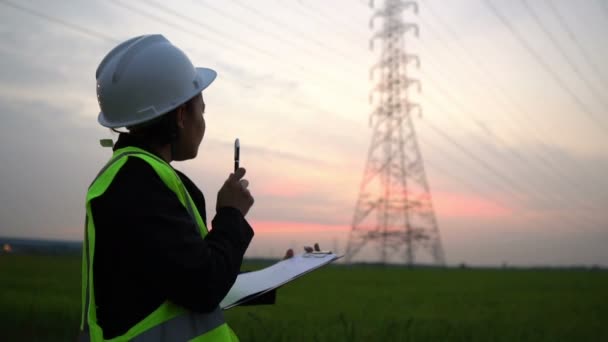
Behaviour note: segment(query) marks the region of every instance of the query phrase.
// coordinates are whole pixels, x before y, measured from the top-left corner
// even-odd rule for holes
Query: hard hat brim
[[[200,86],[200,90],[197,91],[200,92],[206,88],[215,80],[217,76],[217,72],[211,69],[207,68],[196,67],[196,71],[202,81],[202,83]],[[195,94],[193,96],[197,94],[195,92]]]
[[[217,71],[207,68],[199,67],[195,68],[197,75],[197,80],[195,89],[178,104],[167,108],[160,114],[156,117],[159,117],[173,110],[197,95],[205,89],[216,79],[217,75]],[[144,122],[137,121],[129,122],[116,122],[107,120],[103,112],[99,112],[98,118],[98,122],[103,126],[109,128],[115,128],[126,127],[136,125]],[[153,120],[155,117],[152,117],[145,121]]]

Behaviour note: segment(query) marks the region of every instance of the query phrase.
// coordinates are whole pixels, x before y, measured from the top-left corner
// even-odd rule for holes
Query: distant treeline
[[[81,255],[82,247],[82,241],[43,240],[37,239],[9,238],[0,237],[0,255],[4,253],[17,254],[48,255]],[[468,265],[463,263],[456,265],[440,266],[429,264],[418,264],[409,266],[402,264],[384,264],[373,262],[358,262],[351,264],[345,264],[339,261],[333,264],[334,267],[380,268],[391,269],[389,268],[439,269],[443,268],[456,269],[486,269],[490,270],[494,269],[533,270],[600,270],[605,271],[606,267],[602,265],[530,265],[522,266],[505,264],[493,266]],[[267,258],[255,257],[253,258],[246,258],[247,262],[252,265],[257,265],[261,268],[277,262],[277,258]]]
[[[37,239],[7,238],[0,237],[0,253],[25,254],[56,255],[80,255],[82,250],[82,242],[80,241],[41,240]]]

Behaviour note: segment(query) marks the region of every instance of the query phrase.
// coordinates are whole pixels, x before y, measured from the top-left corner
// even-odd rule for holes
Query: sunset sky
[[[369,79],[369,68],[378,59],[378,50],[369,51],[371,9],[362,0],[278,0],[174,1],[169,8],[157,0],[65,1],[0,1],[0,187],[0,236],[82,240],[85,190],[112,152],[99,146],[99,139],[117,137],[96,123],[98,110],[95,94],[95,69],[106,53],[120,42],[140,34],[161,33],[187,53],[195,65],[217,69],[218,78],[205,92],[207,130],[197,159],[172,165],[186,173],[206,193],[208,217],[214,214],[216,192],[232,169],[232,143],[237,136],[241,142],[241,164],[246,168],[256,202],[248,217],[256,233],[248,256],[279,256],[289,247],[299,248],[317,241],[325,248],[344,252],[371,137],[369,91],[375,85]],[[420,55],[421,70],[411,69],[411,76],[420,79],[423,91],[410,97],[422,106],[422,116],[413,116],[448,263],[536,265],[608,264],[608,38],[608,0],[567,1],[563,0],[419,0],[420,15],[406,17],[420,26],[419,40],[408,34],[410,52]],[[379,256],[370,252],[362,257],[372,261]]]

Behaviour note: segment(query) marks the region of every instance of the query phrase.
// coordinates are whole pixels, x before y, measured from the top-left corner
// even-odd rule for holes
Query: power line
[[[436,134],[443,139],[449,142],[451,146],[455,148],[468,157],[480,165],[498,179],[501,180],[504,189],[516,196],[521,195],[521,189],[507,177],[489,164],[484,159],[479,157],[444,131],[437,126],[423,119],[423,122]],[[585,221],[592,226],[598,226],[598,223],[595,222],[584,216],[578,219],[570,216],[566,216],[565,219],[570,223],[572,227],[577,227],[580,219]],[[546,197],[537,192],[537,196],[547,199]],[[508,187],[504,187],[505,183]]]
[[[278,35],[275,31],[267,30],[259,26],[253,25],[232,14],[223,11],[216,7],[211,6],[207,3],[203,3],[195,1],[193,3],[197,6],[210,10],[218,14],[224,18],[228,19],[251,30],[258,32],[266,36],[271,37],[277,41],[289,46],[299,49],[303,49],[308,56],[321,60],[325,60],[325,57],[320,56],[317,51],[301,46],[294,44],[294,40],[287,39]],[[343,87],[346,85],[332,79],[328,79],[333,83]],[[306,74],[310,74],[308,70]]]
[[[199,21],[193,18],[182,14],[177,11],[170,8],[154,0],[141,0],[151,6],[164,12],[169,13],[174,16],[178,18],[186,21],[192,24],[200,27],[206,30],[208,30],[219,36],[222,36],[228,38],[233,41],[237,42],[241,45],[249,49],[257,52],[268,57],[280,60],[282,58],[273,52],[266,49],[261,48],[248,42],[244,40],[240,40],[233,37],[229,36],[224,33],[220,32],[209,25],[206,25]],[[301,71],[308,72],[306,68],[302,65],[296,64]],[[351,72],[351,69],[346,71]]]
[[[102,40],[109,43],[117,43],[117,40],[104,34],[84,27],[78,26],[63,20],[48,15],[37,10],[25,7],[7,0],[0,0],[0,3],[12,8],[59,25],[70,29],[75,32],[82,34],[86,36],[91,37]]]
[[[465,112],[464,107],[455,100],[455,99],[449,92],[439,85],[439,83],[430,78],[429,80],[434,87],[438,89],[442,93],[442,97],[445,98],[458,105],[463,113]],[[535,189],[533,193],[536,198],[544,200],[548,199],[547,195]],[[518,152],[510,150],[515,157],[519,160],[526,164],[530,165],[528,161],[522,156]],[[566,201],[563,197],[551,194],[550,197],[562,201]],[[516,187],[514,182],[510,178],[508,182],[512,189]],[[489,147],[481,141],[480,144],[485,150]],[[482,161],[479,157],[475,156],[476,161],[481,164]],[[487,165],[481,165],[487,170],[489,170],[487,163],[484,162],[482,163]],[[504,175],[500,178],[504,181],[508,178]],[[499,140],[497,136],[493,135],[492,134],[492,138]],[[448,137],[447,133],[443,132],[444,138]],[[454,144],[455,140],[450,140],[451,143]],[[496,170],[492,174],[497,175]],[[436,132],[438,127],[434,127]],[[501,145],[506,145],[503,141]],[[473,157],[469,154],[466,154],[470,157]],[[426,76],[430,76],[427,72]]]
[[[493,166],[495,163],[486,162],[484,158],[472,152],[445,131],[425,120],[422,121],[429,126],[433,131],[444,140],[446,140],[452,147],[456,148],[470,159],[474,161],[503,183],[507,185],[504,189],[517,196],[530,193],[537,200],[545,203],[557,200],[568,205],[569,203],[568,199],[558,195],[550,194],[549,195],[536,189],[524,184],[521,186],[512,179],[507,177],[495,168]],[[582,216],[578,219],[592,224],[596,224],[587,217]],[[446,113],[445,108],[442,113]],[[574,216],[578,217],[580,215],[576,214]],[[434,104],[439,107],[436,102]],[[527,188],[529,190],[523,190]]]
[[[197,2],[199,1],[193,1],[193,4],[212,11],[218,14],[223,17],[228,19],[237,24],[258,32],[266,36],[270,36],[277,41],[289,46],[300,49],[305,48],[294,43],[294,41],[285,38],[277,35],[275,31],[267,30],[259,26],[257,26],[247,22],[236,16],[211,5],[207,3]],[[314,50],[306,49],[305,50],[307,54],[312,57],[319,58],[318,54]]]
[[[112,0],[112,2],[130,11],[138,14],[151,20],[157,21],[174,28],[182,32],[193,35],[197,38],[203,40],[206,38],[189,30],[185,27],[163,19],[159,17],[144,11],[140,8],[136,8],[126,5],[122,3],[117,0]],[[325,112],[327,116],[329,112],[325,111],[322,108],[309,105],[307,107],[317,112]],[[300,70],[304,72],[308,75],[310,75],[312,70],[307,70],[306,67],[296,63]],[[289,99],[281,98],[281,100],[294,104],[293,99]],[[185,17],[181,19],[187,18],[177,12],[173,11],[175,16],[176,15],[183,17]],[[342,88],[348,88],[347,85],[336,83]],[[214,33],[221,35],[221,32],[214,30]],[[227,49],[233,51],[230,46],[225,45]],[[330,79],[326,78],[328,80],[332,80]],[[193,20],[192,18],[189,19]]]
[[[210,36],[201,35],[200,33],[190,30],[186,27],[167,20],[142,9],[143,8],[135,8],[117,0],[112,0],[111,3],[151,20],[159,22],[175,29],[179,31],[193,36],[206,42],[211,40],[225,48],[225,50],[235,52],[234,47],[217,38],[209,39]],[[300,63],[293,62],[286,65],[292,68],[307,75],[318,73],[318,71],[310,69]],[[348,84],[341,83],[333,79],[329,78],[324,74],[319,74],[320,77],[324,78],[333,83],[337,84],[341,89],[350,88]],[[213,33],[222,37],[223,34],[213,28]],[[282,61],[285,59],[274,54],[276,60]],[[230,38],[237,42],[236,46],[241,46],[240,41]],[[265,52],[262,54],[267,55],[274,55],[270,52]],[[204,25],[200,27],[205,29],[209,25]],[[172,10],[170,10],[180,16],[184,16]]]
[[[587,78],[572,59],[568,55],[550,31],[546,27],[538,15],[535,11],[532,6],[530,6],[527,0],[521,0],[528,12],[544,34],[548,37],[553,46],[557,49],[560,54],[577,76],[589,89],[594,96],[602,102],[605,101],[605,97],[598,93],[595,87],[591,84]]]
[[[458,103],[454,97],[444,88],[440,86],[438,82],[431,78],[429,78],[430,83],[442,93],[442,97],[447,99],[458,106],[463,114],[466,111],[462,105]],[[534,189],[533,194],[538,199],[544,200],[552,198],[563,202],[567,200],[560,196],[552,194],[548,196],[536,189]],[[530,166],[530,163],[521,155],[515,151],[509,150],[517,159]],[[480,146],[485,149],[489,148],[486,143],[480,142]],[[513,188],[515,183],[511,179],[508,184]],[[496,140],[500,140],[496,135],[490,136]],[[503,175],[502,180],[506,180],[506,176]],[[507,146],[502,140],[501,144]],[[487,166],[483,165],[486,170],[488,170]],[[449,141],[453,144],[454,140]],[[426,73],[427,77],[431,75]],[[444,135],[448,135],[444,131]],[[559,177],[555,178],[559,181]],[[473,116],[471,115],[464,115],[467,116]],[[434,105],[437,105],[436,101]],[[434,130],[437,130],[436,126]],[[479,160],[479,157],[475,158]],[[588,218],[582,218],[586,220]],[[497,174],[494,172],[495,176]],[[444,113],[446,112],[444,109]],[[476,160],[478,162],[480,161]]]
[[[344,31],[337,25],[336,21],[331,19],[324,16],[320,13],[315,11],[305,4],[300,0],[295,0],[299,5],[291,5],[291,0],[282,1],[282,3],[286,5],[285,7],[290,7],[294,11],[308,17],[315,19],[318,23],[331,25],[331,31],[340,34],[344,40],[348,40],[354,43],[359,43],[360,41],[356,39],[345,31]]]
[[[446,89],[439,85],[439,82],[435,81],[427,72],[423,73],[427,76],[427,79],[430,83],[435,88],[441,92],[442,97],[446,99],[457,106],[463,114],[469,114],[463,116],[467,117],[471,117],[475,118],[475,116],[468,113],[462,104],[455,99]],[[529,162],[518,153],[514,151],[512,151],[516,158],[526,164],[530,166]],[[502,145],[506,146],[505,142],[497,136],[494,135],[490,137],[499,141]],[[480,145],[484,148],[488,148],[487,144],[481,143]],[[511,186],[513,185],[512,180],[509,180]],[[506,176],[502,176],[501,179],[506,179]],[[489,167],[483,166],[487,169]]]
[[[433,14],[435,19],[451,34],[453,41],[457,42],[462,51],[466,52],[469,59],[461,57],[462,60],[468,63],[472,70],[477,71],[479,77],[478,80],[485,82],[480,82],[479,87],[485,91],[491,92],[494,97],[499,98],[498,94],[502,95],[506,102],[511,102],[512,105],[516,107],[515,101],[510,97],[509,97],[505,88],[501,86],[501,85],[491,71],[483,67],[483,63],[468,50],[462,46],[458,37],[437,15],[432,9],[433,8],[427,6],[426,9]],[[435,31],[429,22],[423,20],[425,31],[430,33],[440,42],[443,47],[449,47],[449,44]],[[513,122],[512,127],[515,131],[519,132],[522,128]],[[506,119],[510,121],[515,121],[514,116],[506,116]],[[526,114],[522,108],[519,108],[520,113]],[[450,58],[454,58],[455,54],[450,54]],[[490,78],[490,82],[486,82],[486,78]]]
[[[559,76],[547,63],[529,44],[511,24],[505,16],[494,6],[490,0],[485,0],[483,2],[490,11],[499,19],[502,24],[506,26],[509,31],[528,52],[542,67],[553,79],[573,100],[579,108],[594,124],[594,126],[608,134],[608,128],[602,121],[597,118],[583,101],[579,98],[577,94],[573,92]]]
[[[359,26],[353,26],[350,21],[340,20],[340,19],[344,18],[340,16],[336,17],[331,17],[321,10],[320,8],[311,6],[308,1],[306,3],[302,0],[294,0],[299,2],[301,6],[308,8],[312,12],[316,13],[320,17],[325,18],[327,22],[331,22],[335,25],[336,24],[340,25],[354,36],[360,36],[368,34],[368,31]],[[362,4],[369,9],[368,3],[366,0],[362,0]],[[333,12],[334,13],[342,13],[341,10],[334,7]],[[325,5],[336,4],[330,1],[326,1],[322,3]],[[323,9],[327,9],[327,7],[323,7]]]
[[[425,160],[425,164],[429,165],[433,170],[437,170],[449,179],[453,178],[458,180],[460,185],[461,184],[467,185],[467,190],[468,190],[476,195],[480,198],[486,199],[489,202],[506,209],[515,209],[512,204],[507,202],[502,199],[493,198],[475,189],[475,185],[479,182],[471,182],[467,179],[459,176],[453,171],[455,164],[465,167],[471,167],[463,163],[461,159],[454,158],[453,154],[449,153],[438,145],[430,143],[429,140],[421,139],[422,145],[427,145],[441,153],[446,158],[450,158],[453,162],[451,165],[451,171],[433,162],[429,162],[429,160]],[[532,220],[532,222],[541,222],[541,217],[533,216],[528,218]],[[486,184],[490,185],[489,183],[494,183],[494,186],[498,185],[495,178],[490,178],[491,182],[486,178]],[[561,231],[572,231],[572,229],[568,229],[560,226]],[[517,212],[516,216],[521,216],[521,212]],[[574,223],[571,218],[567,218],[572,223]],[[527,221],[525,225],[531,225]],[[571,227],[577,226],[573,224],[569,226]]]
[[[604,76],[602,70],[598,66],[593,60],[586,50],[577,38],[567,21],[564,17],[559,11],[555,5],[552,0],[545,0],[546,4],[558,20],[561,27],[568,35],[571,41],[576,45],[577,49],[581,54],[585,61],[591,68],[593,72],[601,81],[605,87],[608,87],[608,82]]]
[[[444,131],[437,126],[426,120],[423,120],[424,123],[433,130],[436,134],[440,136],[447,141],[453,146],[459,150],[465,155],[483,167],[487,171],[495,177],[500,180],[505,184],[509,186],[506,190],[512,191],[515,195],[514,189],[519,187],[513,182],[513,180],[506,176],[501,172],[483,159],[479,157]]]
[[[111,0],[110,3],[127,10],[131,12],[147,18],[161,23],[177,30],[194,36],[204,41],[208,42],[212,42],[228,50],[233,50],[232,46],[231,46],[215,36],[211,35],[204,35],[198,32],[194,32],[189,30],[183,26],[167,20],[159,16],[155,15],[140,8],[136,8],[126,4],[118,0]],[[216,33],[217,31],[211,28],[210,27],[211,32]]]
[[[427,76],[427,81],[436,89],[442,94],[442,97],[456,105],[464,117],[472,118],[473,122],[480,126],[481,120],[474,115],[467,111],[463,105],[443,87],[433,78],[432,78],[428,72],[422,73]],[[507,144],[500,138],[496,135],[491,135],[490,138],[498,141],[501,145],[506,146]],[[519,160],[529,165],[528,161],[524,160],[520,155],[514,152]],[[487,144],[482,144],[483,147],[487,147]]]
[[[203,29],[211,32],[215,35],[221,37],[237,42],[242,46],[258,53],[267,57],[273,58],[277,58],[278,56],[272,52],[265,49],[263,49],[244,40],[240,40],[226,34],[215,29],[213,26],[205,24],[203,22],[182,14],[175,10],[153,0],[142,0],[142,1],[155,8],[163,12],[168,13],[174,16],[191,24],[198,26]]]
[[[64,27],[72,31],[83,34],[91,38],[106,42],[110,42],[116,44],[122,41],[121,39],[109,36],[97,31],[83,27],[73,23],[68,22],[62,19],[47,15],[31,9],[18,5],[14,6],[10,1],[4,0],[0,0],[0,4],[8,5],[14,9],[34,16],[44,20]],[[313,105],[295,101],[292,99],[287,99],[282,97],[278,97],[277,100],[297,106],[311,112],[320,113],[327,117],[332,116],[336,117],[335,114],[324,109]],[[226,80],[238,86],[241,84],[228,77]]]
[[[433,169],[439,170],[442,174],[448,178],[458,178],[459,184],[463,184],[467,186],[467,189],[474,193],[479,197],[483,198],[491,202],[500,206],[507,207],[511,207],[505,203],[497,199],[488,197],[488,195],[482,192],[475,189],[475,185],[478,185],[478,182],[470,182],[464,177],[457,176],[456,177],[457,173],[453,172],[454,164],[451,164],[451,170],[449,170],[443,166],[438,166],[441,164],[432,162],[425,158],[425,164],[429,166]],[[451,158],[456,164],[467,166],[460,159],[454,158],[453,154],[449,153],[439,145],[437,145],[420,136],[422,145],[427,145],[433,149],[441,153],[446,158]]]
[[[493,94],[497,99],[502,96],[503,104],[509,104],[513,107],[515,111],[526,117],[528,121],[533,121],[533,124],[540,126],[535,120],[535,116],[526,111],[514,98],[509,95],[509,91],[504,87],[493,72],[489,69],[483,66],[486,64],[481,59],[476,57],[470,50],[464,47],[462,41],[459,36],[435,11],[432,6],[427,4],[425,13],[430,13],[433,17],[434,21],[438,22],[450,36],[452,41],[456,42],[462,51],[466,54],[467,58],[460,58],[464,61],[468,63],[472,70],[476,71],[479,77],[478,80],[484,81],[488,78],[488,82],[483,82],[482,88],[487,91],[494,90]],[[450,44],[441,38],[441,36],[434,29],[430,22],[420,18],[424,24],[425,30],[429,32],[440,42],[442,46],[449,48]],[[513,123],[513,127],[519,130],[523,127],[528,127],[529,122],[523,123],[519,121]],[[510,121],[515,121],[516,116],[505,116]],[[537,136],[538,130],[527,133],[531,133],[540,142]]]
[[[364,30],[359,33],[355,32],[354,26],[350,26],[350,22],[337,19],[342,17],[333,18],[329,16],[324,13],[319,9],[311,6],[309,2],[305,2],[302,0],[295,0],[301,7],[307,9],[310,13],[314,13],[316,16],[325,20],[325,22],[329,23],[335,26],[339,22],[340,25],[344,27],[349,26],[349,31],[354,35],[358,37],[364,34],[368,33]],[[329,4],[329,0],[322,3],[325,4]],[[353,37],[349,37],[349,39]]]
[[[323,49],[330,51],[340,58],[347,60],[358,66],[359,62],[351,58],[351,56],[345,54],[339,51],[333,47],[324,43],[324,42],[306,36],[305,32],[291,27],[291,31],[295,33],[299,36],[311,41],[316,45]],[[253,7],[246,5],[242,2],[237,0],[233,0],[232,3],[244,9],[249,11],[266,20],[272,23],[282,29],[286,27],[290,27],[290,25],[284,22],[282,22],[273,17],[266,14]]]
[[[504,104],[510,104],[515,112],[518,112],[526,118],[526,124],[516,119],[517,115],[509,115],[505,117],[508,121],[513,121],[513,127],[516,131],[520,131],[522,127],[530,127],[530,123],[539,127],[540,125],[535,116],[531,114],[520,105],[514,98],[509,95],[509,91],[504,87],[491,70],[485,67],[481,59],[476,57],[469,49],[465,48],[459,36],[434,10],[431,6],[426,6],[427,11],[424,13],[429,13],[433,16],[434,20],[440,24],[451,37],[452,41],[456,42],[462,51],[466,54],[468,58],[462,58],[462,60],[468,63],[470,67],[478,73],[479,79],[483,81],[488,77],[490,82],[484,82],[483,87],[486,91],[494,90],[493,95],[498,98],[502,97]],[[426,30],[432,34],[443,46],[449,48],[449,44],[434,30],[430,22],[422,20]],[[542,140],[538,138],[539,130],[531,130],[527,133],[535,138],[537,142],[542,144]],[[539,158],[543,159],[540,152]],[[555,140],[550,142],[555,144]],[[454,57],[453,53],[450,57]]]
[[[480,72],[482,81],[485,77],[489,77],[495,80],[491,83],[485,83],[484,90],[489,91],[494,88],[498,88],[500,94],[504,97],[523,114],[529,117],[527,119],[533,123],[535,118],[517,105],[513,99],[509,97],[505,89],[500,86],[500,84],[493,75],[492,72],[482,67],[483,63],[477,58],[467,49],[463,47],[459,37],[437,14],[431,6],[426,6],[427,12],[432,14],[436,22],[442,25],[450,34],[452,38],[467,54],[474,63],[470,63],[468,59],[462,58],[476,71]],[[539,164],[540,168],[545,168],[551,176],[553,176],[559,181],[566,179],[570,181],[567,184],[575,188],[576,181],[570,180],[571,175],[562,172],[561,168],[559,168],[558,163],[547,157],[543,151],[539,152],[535,149],[532,151],[538,159],[529,159]],[[431,24],[427,22],[425,24],[426,31],[429,32],[439,40],[442,46],[449,46],[433,29]],[[531,132],[536,141],[541,143],[537,136],[539,130],[535,130]],[[520,160],[524,159],[518,152],[511,153]],[[515,121],[515,116],[507,116],[508,121]],[[517,128],[530,126],[529,124],[521,123]],[[586,204],[578,199],[580,204]],[[515,130],[519,133],[520,129]],[[449,56],[453,57],[454,53]],[[498,94],[495,91],[494,95]],[[550,163],[548,159],[552,160]],[[496,138],[493,134],[492,137]]]

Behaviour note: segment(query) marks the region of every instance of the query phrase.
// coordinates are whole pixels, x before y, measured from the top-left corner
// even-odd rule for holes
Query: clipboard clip
[[[312,252],[303,254],[302,257],[307,258],[322,258],[328,255],[333,254],[333,252],[329,251],[314,251]]]

